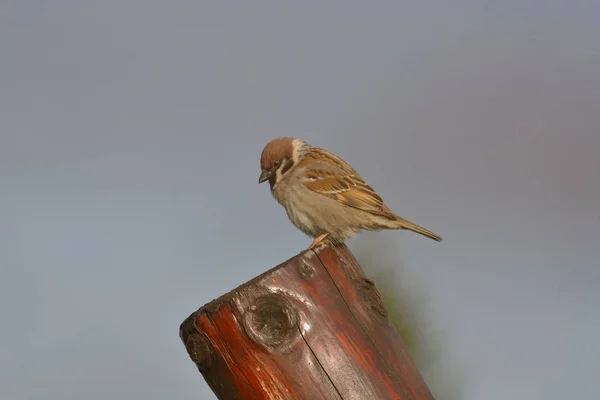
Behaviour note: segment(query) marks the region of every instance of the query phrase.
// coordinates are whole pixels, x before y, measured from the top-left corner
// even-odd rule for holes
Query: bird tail
[[[442,237],[416,224],[404,219],[398,216],[395,222],[396,224],[396,229],[404,229],[412,231],[420,234],[430,238],[436,241],[440,242],[442,241]]]

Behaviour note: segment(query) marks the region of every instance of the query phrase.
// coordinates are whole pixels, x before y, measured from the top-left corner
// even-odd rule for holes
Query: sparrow
[[[298,138],[290,137],[280,137],[269,142],[262,151],[260,163],[261,171],[258,183],[269,182],[272,195],[284,208],[290,221],[303,232],[314,239],[309,250],[326,245],[339,245],[362,231],[376,231],[386,229],[409,230],[423,235],[437,241],[443,240],[440,236],[397,215],[389,209],[382,199],[348,163],[334,154],[324,149],[312,146]]]

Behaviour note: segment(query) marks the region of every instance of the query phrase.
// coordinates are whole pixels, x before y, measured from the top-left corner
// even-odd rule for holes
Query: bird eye
[[[281,163],[281,160],[276,160],[274,164],[277,168]]]

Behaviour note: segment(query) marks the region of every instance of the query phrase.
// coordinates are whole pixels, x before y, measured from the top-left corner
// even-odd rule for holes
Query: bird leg
[[[330,243],[327,237],[330,233],[324,233],[315,238],[311,245],[310,244],[309,250],[311,250],[324,246],[328,245]]]

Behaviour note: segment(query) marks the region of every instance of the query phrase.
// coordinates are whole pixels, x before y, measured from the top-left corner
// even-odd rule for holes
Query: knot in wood
[[[301,277],[306,280],[310,280],[314,276],[315,272],[315,268],[309,263],[307,261],[303,260],[304,261],[301,261],[298,267],[299,271]]]
[[[187,336],[184,344],[189,355],[192,360],[198,367],[202,371],[206,371],[210,367],[211,361],[211,351],[209,346],[207,342],[207,338],[203,335],[199,333],[192,333]]]
[[[366,308],[372,311],[376,317],[382,322],[387,322],[388,313],[383,303],[382,298],[379,292],[376,288],[373,281],[365,278],[355,280],[355,286],[362,304]]]
[[[280,346],[291,340],[298,333],[297,324],[297,315],[296,311],[283,295],[273,293],[257,297],[251,306],[249,306],[244,316],[244,326],[247,333],[250,338],[257,343],[270,348],[275,348]]]

